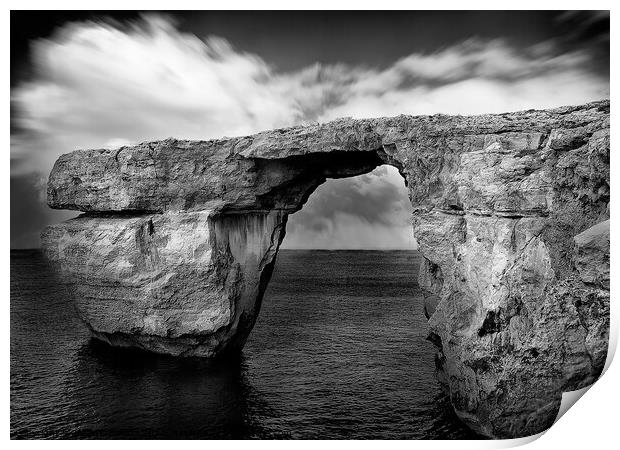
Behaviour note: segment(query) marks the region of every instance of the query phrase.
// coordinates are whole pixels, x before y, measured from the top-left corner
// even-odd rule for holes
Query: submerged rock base
[[[576,107],[472,117],[430,116],[357,120],[345,119],[325,124],[270,131],[247,137],[193,142],[172,139],[116,149],[78,151],[59,157],[48,182],[48,202],[53,208],[81,210],[86,214],[43,231],[44,250],[74,291],[77,309],[95,337],[116,346],[129,346],[171,355],[212,357],[241,349],[254,325],[289,214],[300,209],[314,189],[327,179],[368,173],[381,163],[395,165],[406,180],[414,210],[413,231],[425,260],[417,279],[429,294],[424,307],[429,320],[429,339],[437,346],[436,369],[458,416],[476,432],[495,438],[521,437],[542,432],[554,422],[564,391],[580,389],[596,381],[605,364],[609,330],[609,102],[598,102]]]

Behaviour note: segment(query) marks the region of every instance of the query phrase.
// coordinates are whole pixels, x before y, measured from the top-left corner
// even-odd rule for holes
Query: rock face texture
[[[179,213],[89,217],[82,216],[46,230],[44,236],[48,256],[52,260],[61,261],[62,270],[73,288],[77,310],[95,337],[117,346],[138,347],[166,354],[212,357],[227,350],[241,349],[257,317],[261,299],[271,272],[278,246],[284,235],[284,218],[281,212],[221,215],[214,217],[209,210]]]
[[[478,433],[493,437],[518,437],[542,432],[554,422],[563,392],[581,388],[595,381],[603,369],[608,347],[609,314],[609,102],[603,101],[576,107],[468,117],[440,115],[359,120],[345,119],[325,124],[269,131],[247,137],[195,142],[171,139],[112,150],[80,150],[59,157],[48,181],[48,203],[53,208],[83,210],[81,217],[47,228],[42,235],[46,253],[75,292],[78,312],[96,337],[117,346],[132,346],[166,354],[210,357],[241,349],[255,321],[289,214],[300,209],[314,189],[327,179],[363,174],[382,164],[395,165],[406,180],[413,208],[413,231],[425,260],[418,277],[420,285],[430,293],[424,307],[429,320],[429,338],[437,347],[436,370],[459,417]]]

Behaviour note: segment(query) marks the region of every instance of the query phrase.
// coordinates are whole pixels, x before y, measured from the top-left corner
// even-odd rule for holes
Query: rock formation
[[[419,275],[420,285],[430,292],[426,307],[429,318],[429,338],[437,347],[437,372],[459,417],[474,430],[491,437],[522,437],[545,430],[555,419],[563,392],[588,386],[601,374],[607,354],[609,315],[609,102],[603,101],[576,107],[468,117],[439,115],[358,120],[344,119],[324,124],[268,131],[247,137],[195,142],[172,139],[116,149],[80,150],[59,157],[47,183],[50,207],[84,211],[78,218],[47,228],[42,236],[46,253],[75,291],[77,310],[96,337],[117,346],[132,346],[166,354],[210,357],[241,349],[255,322],[289,214],[301,208],[312,191],[327,179],[363,174],[382,164],[393,164],[405,178],[414,210],[413,231],[425,260]]]

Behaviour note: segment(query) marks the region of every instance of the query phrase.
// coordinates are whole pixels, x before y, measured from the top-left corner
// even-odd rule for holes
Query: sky
[[[79,148],[115,147],[168,137],[203,139],[250,134],[272,128],[333,120],[339,117],[376,117],[403,114],[480,114],[577,104],[609,97],[609,16],[607,12],[518,11],[274,12],[11,12],[11,248],[38,248],[43,227],[76,216],[75,212],[50,210],[45,203],[46,179],[57,156]],[[353,178],[327,181],[314,192],[302,210],[290,216],[284,248],[414,248],[410,222],[411,209],[403,179],[393,167],[381,166],[371,173]]]

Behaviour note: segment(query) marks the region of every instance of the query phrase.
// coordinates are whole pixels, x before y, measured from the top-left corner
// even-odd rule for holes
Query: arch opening
[[[281,249],[374,250],[414,250],[418,247],[413,236],[411,222],[412,207],[409,198],[405,180],[396,167],[388,164],[382,164],[368,173],[346,178],[328,179],[314,190],[300,210],[289,216],[286,228],[286,235],[281,245]]]
[[[475,437],[451,410],[450,401],[435,376],[436,344],[429,341],[424,292],[417,282],[418,268],[426,262],[417,250],[411,223],[412,208],[405,183],[397,168],[383,164],[368,173],[347,178],[329,179],[315,189],[300,210],[289,216],[284,237],[255,323],[243,350],[244,357],[256,372],[256,378],[280,409],[280,417],[273,419],[284,429],[295,428],[294,424],[312,422],[312,429],[303,431],[305,436],[328,438],[408,438],[427,439],[432,437],[468,438]],[[332,427],[346,415],[352,425]]]

